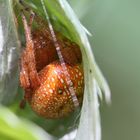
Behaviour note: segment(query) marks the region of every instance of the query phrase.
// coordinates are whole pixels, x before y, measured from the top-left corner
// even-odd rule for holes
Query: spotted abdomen
[[[35,90],[32,97],[30,102],[32,109],[40,115],[45,117],[46,118],[52,118],[52,119],[56,118],[60,118],[68,115],[75,109],[68,87],[65,76],[63,72],[62,66],[61,66],[59,61],[56,61],[48,65],[41,71],[40,71],[39,75],[41,82],[41,84],[39,88]],[[66,65],[67,69],[70,75],[71,80],[73,85],[74,90],[80,104],[81,104],[83,96],[84,84],[83,72],[81,66],[79,65],[71,66],[67,64]]]

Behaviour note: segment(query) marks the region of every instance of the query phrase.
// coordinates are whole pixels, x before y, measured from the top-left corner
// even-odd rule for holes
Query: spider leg
[[[23,87],[25,89],[30,88],[30,83],[29,79],[28,68],[27,61],[25,55],[26,55],[25,50],[24,50],[22,54],[21,61],[21,63],[20,68],[21,66],[20,70],[21,68],[20,73],[20,81],[21,87]]]
[[[30,16],[29,25],[30,29],[33,22],[35,15],[36,14],[32,11],[30,11]]]
[[[23,98],[20,102],[19,107],[22,109],[24,109],[26,105],[26,100],[24,99]]]
[[[32,40],[31,32],[30,27],[27,23],[27,21],[23,13],[22,14],[22,19],[24,27],[26,40],[26,50],[25,48],[26,55],[26,59],[25,57],[26,61],[28,70],[28,76],[30,80],[30,88],[35,89],[40,85],[40,81],[36,68],[35,53],[34,48],[34,44]]]

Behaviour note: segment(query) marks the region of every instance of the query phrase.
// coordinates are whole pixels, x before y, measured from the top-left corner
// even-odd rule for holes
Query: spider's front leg
[[[21,64],[20,79],[21,86],[26,90],[24,91],[32,91],[36,89],[40,86],[40,81],[36,68],[35,54],[33,40],[32,42],[31,31],[30,27],[27,23],[27,21],[23,13],[22,14],[22,19],[24,27],[26,40],[26,47],[22,54],[21,60]],[[27,97],[31,95],[25,95],[25,98],[29,98]],[[29,19],[32,21],[33,16]],[[31,92],[27,92],[24,94],[28,94]],[[31,25],[31,22],[30,23]]]

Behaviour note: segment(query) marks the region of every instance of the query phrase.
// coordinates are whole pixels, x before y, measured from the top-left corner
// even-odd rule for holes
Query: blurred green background
[[[139,76],[140,68],[140,0],[83,0],[78,1],[73,0],[69,0],[77,15],[79,15],[81,21],[86,28],[91,32],[93,36],[89,37],[92,46],[94,50],[94,54],[98,63],[110,86],[112,94],[112,105],[109,107],[101,105],[103,140],[140,140],[140,109],[139,111],[140,103],[140,74]]]

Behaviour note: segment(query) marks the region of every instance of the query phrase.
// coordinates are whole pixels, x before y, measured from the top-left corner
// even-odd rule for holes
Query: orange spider
[[[83,104],[82,103],[84,88],[84,80],[83,71],[81,63],[82,59],[81,52],[78,45],[72,42],[68,39],[59,33],[55,32],[57,39],[57,43],[59,44],[60,48],[59,48],[64,60],[64,64],[60,62],[55,46],[53,39],[47,24],[41,19],[37,15],[31,16],[29,25],[23,13],[22,15],[22,19],[24,27],[26,40],[26,47],[22,53],[21,58],[20,82],[20,83],[25,92],[24,101],[28,102],[33,110],[38,114],[43,117],[52,119],[59,118],[66,116],[73,112],[75,108],[74,103],[75,102],[79,105]],[[33,16],[35,22],[39,24],[40,28],[34,29],[31,33],[31,24],[33,21]],[[77,97],[77,103],[74,96]],[[66,74],[67,72],[69,79]],[[68,80],[70,80],[70,85]],[[41,25],[43,22],[43,26]]]

